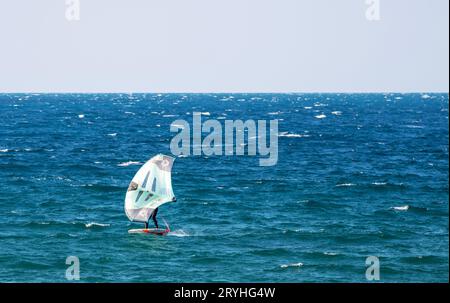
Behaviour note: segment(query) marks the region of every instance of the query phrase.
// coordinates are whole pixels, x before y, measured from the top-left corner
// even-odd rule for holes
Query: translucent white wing
[[[147,222],[150,216],[154,210],[163,204],[173,201],[174,196],[171,179],[171,170],[174,162],[174,158],[165,155],[159,154],[148,161],[141,167],[132,180],[129,186],[125,199],[125,211],[128,218],[132,221],[143,222]]]

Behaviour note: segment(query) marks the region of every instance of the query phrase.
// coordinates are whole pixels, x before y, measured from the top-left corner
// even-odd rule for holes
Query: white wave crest
[[[140,165],[143,163],[136,161],[130,161],[126,162],[123,162],[117,165],[117,166],[121,167],[125,167],[133,165]]]
[[[410,206],[408,205],[404,205],[406,206],[400,206],[392,207],[391,209],[399,211],[408,211]]]
[[[186,127],[184,125],[180,124],[176,124],[172,123],[171,126],[172,127],[180,129],[184,129]]]
[[[315,118],[319,119],[323,119],[327,117],[325,114],[320,114],[322,115],[316,115]]]
[[[296,267],[300,267],[303,266],[303,263],[299,262],[300,263],[283,264],[279,266],[282,268]]]
[[[336,187],[347,187],[356,186],[356,184],[352,183],[344,183],[342,184],[337,184]]]
[[[111,226],[109,225],[111,224],[107,224],[92,222],[85,224],[86,228],[90,228],[94,226],[105,227]]]
[[[299,138],[310,137],[310,135],[300,134],[284,132],[281,133],[277,136],[280,137],[295,138]]]

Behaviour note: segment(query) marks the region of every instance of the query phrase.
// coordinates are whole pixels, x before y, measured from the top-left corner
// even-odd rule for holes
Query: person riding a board
[[[156,217],[158,212],[158,208],[156,208],[150,216],[149,219],[145,224],[145,229],[148,229],[150,219],[152,219],[154,224],[157,230],[159,227],[158,222]],[[176,197],[173,197],[172,200],[174,202],[178,201],[177,200]]]
[[[145,224],[145,229],[148,229],[150,219],[152,219],[154,224],[157,229],[159,228],[156,216],[157,216],[158,210],[158,208],[156,208],[152,213],[149,218],[149,219]]]

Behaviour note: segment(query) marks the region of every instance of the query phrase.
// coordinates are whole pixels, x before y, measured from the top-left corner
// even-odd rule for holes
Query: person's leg
[[[156,214],[155,216],[152,216],[153,221],[156,228],[159,228],[158,223],[156,218]]]
[[[158,208],[157,207],[154,211],[153,215],[152,213],[152,217],[155,227],[158,228],[159,228],[158,223],[156,217],[158,212]]]
[[[145,222],[145,229],[148,229],[148,222]]]

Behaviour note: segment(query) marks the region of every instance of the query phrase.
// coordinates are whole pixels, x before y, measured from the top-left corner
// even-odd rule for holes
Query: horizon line
[[[339,92],[327,91],[320,91],[314,92],[314,91],[282,92],[283,91],[275,92],[256,92],[234,91],[222,91],[208,91],[190,92],[176,91],[170,92],[156,91],[152,92],[140,91],[113,91],[109,92],[105,91],[82,91],[78,92],[74,91],[40,91],[18,92],[12,92],[0,92],[0,94],[4,95],[9,94],[449,94],[449,91],[346,91]]]

